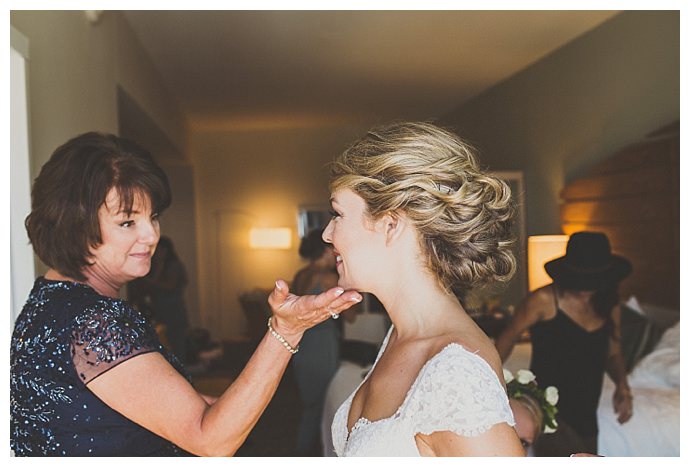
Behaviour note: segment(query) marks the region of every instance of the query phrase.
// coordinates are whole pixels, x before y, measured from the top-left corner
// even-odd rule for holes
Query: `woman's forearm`
[[[203,440],[205,454],[215,456],[233,455],[243,443],[274,395],[292,355],[273,335],[267,332],[246,366],[238,377],[213,405],[206,410],[200,422],[201,439]],[[285,337],[294,348],[302,335]]]
[[[196,425],[198,430],[195,434],[201,445],[201,451],[208,455],[232,455],[239,448],[255,425],[274,394],[292,355],[276,337],[267,332],[243,371],[217,402],[203,410],[203,414]],[[340,287],[333,288],[317,296],[297,296],[289,293],[288,284],[279,279],[268,300],[273,312],[272,322],[276,332],[282,335],[292,347],[297,347],[305,330],[323,321],[333,313],[338,313],[361,301],[361,295],[355,291],[345,291]]]
[[[495,346],[497,350],[502,362],[505,363],[511,354],[517,339],[514,335],[506,333],[502,333],[495,341]]]
[[[244,370],[219,399],[211,404],[158,352],[145,352],[128,358],[89,381],[86,386],[108,406],[134,422],[194,454],[216,456],[234,454],[244,441],[262,414],[276,390],[292,355],[274,335],[266,333]],[[286,283],[279,281],[268,300],[273,312],[272,325],[293,348],[297,346],[305,330],[323,321],[333,312],[340,312],[362,299],[357,292],[348,292],[335,288],[316,296],[297,296],[290,294]]]
[[[627,374],[625,368],[625,364],[621,354],[619,352],[614,354],[610,355],[607,361],[606,369],[607,373],[610,377],[617,387],[628,388],[627,378]]]

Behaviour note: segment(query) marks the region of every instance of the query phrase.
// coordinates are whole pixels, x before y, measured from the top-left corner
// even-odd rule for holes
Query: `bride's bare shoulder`
[[[480,330],[473,330],[466,330],[456,331],[449,334],[440,339],[438,345],[441,349],[453,343],[458,344],[466,351],[473,354],[486,361],[499,378],[499,380],[503,383],[501,359],[492,341]]]

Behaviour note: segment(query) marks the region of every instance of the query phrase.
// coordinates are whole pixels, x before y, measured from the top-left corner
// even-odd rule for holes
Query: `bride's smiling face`
[[[332,218],[323,234],[324,241],[333,244],[336,260],[336,266],[339,277],[339,285],[346,289],[354,289],[366,292],[370,292],[377,278],[381,272],[380,268],[385,264],[385,259],[382,255],[385,249],[385,237],[378,227],[376,222],[369,219],[364,201],[359,195],[348,189],[339,189],[333,193],[331,200],[332,212]]]

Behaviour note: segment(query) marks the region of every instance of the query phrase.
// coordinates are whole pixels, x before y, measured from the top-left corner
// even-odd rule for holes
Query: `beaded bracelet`
[[[293,348],[286,340],[284,337],[274,330],[271,323],[272,317],[269,317],[268,322],[268,328],[271,334],[292,354],[296,354],[299,350],[299,345]]]

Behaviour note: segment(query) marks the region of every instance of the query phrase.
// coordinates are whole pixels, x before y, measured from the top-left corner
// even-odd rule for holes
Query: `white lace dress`
[[[428,434],[438,431],[451,431],[463,436],[476,436],[503,421],[511,426],[515,424],[506,393],[494,371],[484,359],[455,343],[451,343],[424,364],[408,392],[402,404],[392,416],[372,422],[364,418],[358,419],[348,435],[347,422],[352,400],[358,389],[370,375],[376,363],[357,388],[339,408],[334,417],[332,428],[332,437],[336,454],[340,456],[420,456],[414,437],[417,433]],[[393,327],[391,326],[379,352],[376,362],[384,352]]]

